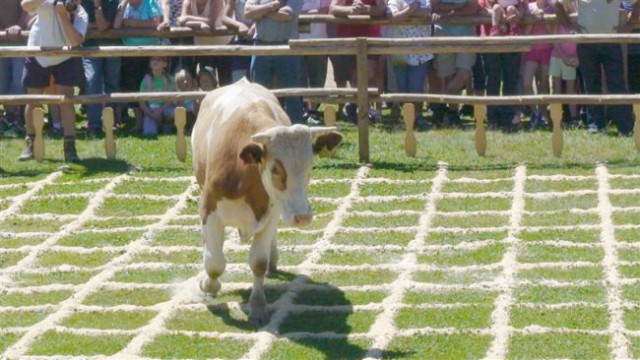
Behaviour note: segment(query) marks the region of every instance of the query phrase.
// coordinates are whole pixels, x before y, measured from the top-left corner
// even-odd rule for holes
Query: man
[[[597,1],[585,0],[557,0],[554,6],[558,19],[565,28],[576,34],[582,33],[595,34],[610,34],[618,32],[628,32],[636,26],[640,12],[640,2],[633,0],[625,2],[634,4],[631,14],[623,25],[619,26],[620,22],[619,11],[622,0],[601,0]],[[586,93],[596,95],[602,93],[602,86],[601,67],[604,71],[609,94],[624,94],[628,93],[624,77],[623,56],[621,44],[617,43],[594,43],[592,44],[578,44],[578,59]],[[615,123],[620,136],[629,136],[633,135],[634,119],[631,105],[614,105],[608,107],[610,117]],[[589,105],[588,110],[592,121],[588,126],[588,132],[592,134],[605,132],[607,123],[604,106],[598,105]],[[577,1],[578,18],[576,23],[572,23],[568,16],[563,4],[572,1]]]
[[[303,6],[303,0],[248,0],[245,6],[245,16],[255,22],[256,28],[254,43],[259,46],[287,44],[290,39],[299,39],[298,18]],[[300,71],[300,56],[253,56],[250,71],[252,81],[256,82],[270,89],[274,89],[274,76],[279,87],[290,88],[299,86],[298,78]],[[293,124],[302,122],[303,108],[302,99],[298,97],[287,97],[282,101],[284,109]]]
[[[367,15],[371,17],[382,17],[386,15],[387,8],[385,0],[332,0],[330,6],[329,13],[335,17],[346,18],[351,15]],[[346,56],[331,56],[332,64],[334,68],[335,80],[338,87],[345,87],[348,80],[354,88],[357,83],[356,61],[355,56]],[[341,23],[336,26],[336,37],[341,38],[364,37],[372,38],[381,36],[379,25],[365,25],[357,24]],[[367,57],[368,81],[369,86],[375,86],[376,72],[378,62],[380,55],[370,55]],[[349,122],[357,122],[357,114],[355,105],[351,104],[346,104],[343,108],[343,112]],[[378,120],[380,114],[372,109],[368,113],[373,120]]]
[[[119,91],[121,60],[119,57],[88,57],[83,60],[85,79],[86,77],[86,95],[92,95],[110,94]],[[82,0],[82,5],[85,9],[89,18],[89,29],[101,32],[111,29],[118,10],[119,0]],[[91,137],[100,135],[102,130],[102,120],[101,115],[104,104],[88,104],[86,108],[88,119],[87,135]],[[90,39],[84,42],[83,46],[108,46],[121,45],[120,41],[116,39],[102,39],[100,40]]]
[[[24,89],[22,85],[22,75],[24,64],[24,58],[0,58],[0,94],[11,94],[15,95],[24,93]],[[0,13],[0,30],[5,30],[9,39],[20,36],[21,31],[26,28],[28,14],[21,8],[21,0],[4,0],[2,10]],[[19,106],[5,106],[5,125],[7,131],[11,128],[15,129],[22,126],[22,117]],[[16,43],[7,42],[0,45],[16,45]]]
[[[34,13],[37,17],[29,34],[28,45],[45,47],[78,46],[82,44],[88,25],[88,18],[87,14],[80,4],[80,0],[74,0],[77,8],[71,13],[65,8],[64,1],[46,0],[22,0],[22,8],[28,12]],[[25,59],[25,66],[23,84],[27,89],[27,94],[43,94],[52,76],[55,82],[56,94],[68,96],[74,95],[74,86],[80,86],[83,79],[82,59],[78,57],[48,57],[33,57]],[[76,115],[72,104],[60,105],[64,137],[64,156],[65,162],[75,162],[79,161],[75,145],[75,135]],[[35,133],[32,117],[32,111],[35,105],[27,105],[25,110],[26,130],[27,134],[25,150],[17,160],[23,161],[33,159],[33,141]]]

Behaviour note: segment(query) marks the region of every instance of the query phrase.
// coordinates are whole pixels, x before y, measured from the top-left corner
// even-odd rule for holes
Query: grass
[[[373,348],[376,335],[389,330],[388,344],[379,351],[382,359],[484,359],[492,345],[496,306],[502,303],[509,284],[509,333],[504,345],[508,359],[537,358],[611,359],[611,336],[588,331],[608,331],[612,320],[607,303],[611,288],[604,235],[615,241],[616,273],[624,280],[617,289],[623,302],[621,321],[628,331],[640,331],[639,249],[640,201],[640,178],[609,177],[612,228],[604,231],[596,166],[603,163],[610,175],[636,175],[640,160],[631,140],[606,135],[590,137],[581,131],[566,131],[563,158],[552,157],[549,132],[502,133],[489,130],[487,156],[476,156],[471,130],[439,130],[417,133],[418,157],[404,156],[403,133],[371,128],[369,165],[366,177],[355,183],[359,171],[356,128],[339,123],[346,140],[335,157],[316,161],[309,193],[316,217],[312,226],[296,230],[283,223],[278,235],[282,272],[265,279],[268,312],[282,316],[271,334],[273,342],[262,348],[261,359],[362,359]],[[82,139],[77,144],[82,163],[63,165],[60,139],[49,139],[44,163],[14,161],[23,148],[21,139],[3,139],[0,143],[0,213],[6,211],[0,221],[0,357],[24,335],[57,312],[63,301],[73,309],[57,319],[56,328],[44,329],[24,353],[39,357],[115,357],[153,320],[164,326],[143,346],[139,356],[167,359],[242,358],[257,344],[259,334],[247,321],[252,276],[248,264],[250,242],[238,242],[235,229],[227,229],[226,249],[227,269],[221,278],[222,288],[216,298],[201,295],[193,278],[203,269],[197,190],[190,193],[177,217],[164,217],[190,185],[191,162],[179,163],[174,152],[174,139],[164,135],[153,141],[125,136],[118,139],[118,159],[105,161],[102,142]],[[123,173],[131,175],[121,180],[94,210],[84,213],[97,194]],[[523,212],[513,215],[515,180],[524,180]],[[629,357],[640,357],[640,339],[626,334]],[[40,187],[9,212],[11,205],[36,186]],[[517,166],[525,168],[525,179],[515,179]],[[445,177],[437,177],[442,163],[447,163]],[[41,182],[55,172],[60,177],[50,182]],[[517,264],[506,277],[504,265]],[[579,176],[584,178],[558,178],[551,175]]]

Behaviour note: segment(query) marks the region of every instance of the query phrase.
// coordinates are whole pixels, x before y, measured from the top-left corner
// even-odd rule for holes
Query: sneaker
[[[600,134],[605,132],[605,130],[604,129],[600,129],[595,123],[592,123],[587,126],[587,133],[590,135]]]
[[[303,116],[307,125],[310,126],[321,126],[324,124],[323,123],[318,112],[313,110],[309,110]]]
[[[492,25],[490,29],[489,36],[500,36],[502,33],[500,27],[497,25]]]
[[[80,160],[77,154],[76,147],[75,137],[74,137],[68,136],[70,137],[65,137],[64,142],[64,158],[66,163],[72,163],[79,162]]]
[[[563,122],[562,125],[564,129],[578,129],[582,127],[582,119],[578,116],[576,116],[567,121]]]
[[[357,122],[357,109],[355,105],[356,104],[349,103],[345,103],[342,109],[342,113],[346,121],[356,124]]]
[[[22,154],[18,157],[18,161],[25,161],[34,159],[34,155],[33,151],[34,147],[33,141],[35,136],[33,135],[29,135],[25,138],[26,146]]]
[[[530,126],[533,129],[545,129],[549,127],[549,121],[545,116],[541,116],[537,114],[532,114]]]
[[[381,112],[375,109],[371,108],[368,112],[367,115],[370,122],[377,123],[382,122],[382,116]]]
[[[459,115],[465,117],[469,118],[473,118],[474,116],[474,107],[471,105],[467,104],[462,106],[459,112]]]

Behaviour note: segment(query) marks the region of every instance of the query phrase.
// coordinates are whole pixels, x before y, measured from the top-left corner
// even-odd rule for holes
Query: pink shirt
[[[577,57],[577,43],[568,42],[566,43],[559,43],[559,47],[564,55],[568,57]],[[571,33],[567,29],[560,25],[558,25],[557,30],[557,34],[564,35]],[[556,47],[552,51],[551,56],[561,58],[561,55]]]

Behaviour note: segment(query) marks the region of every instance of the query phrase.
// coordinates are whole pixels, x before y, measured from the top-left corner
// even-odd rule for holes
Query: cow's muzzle
[[[313,216],[312,214],[295,214],[293,217],[293,225],[297,227],[307,226],[311,223]]]

